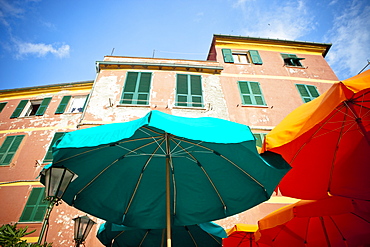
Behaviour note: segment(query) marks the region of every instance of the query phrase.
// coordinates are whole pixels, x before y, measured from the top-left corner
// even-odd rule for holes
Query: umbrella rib
[[[207,232],[206,232],[209,236],[219,244],[221,245],[222,243],[219,241],[218,240],[216,237],[211,234]]]
[[[268,194],[265,188],[261,183],[248,173],[245,171],[240,167],[229,159],[216,151],[209,148],[205,146],[195,143],[185,140],[180,140],[190,144],[200,147],[209,151],[219,156],[231,164],[238,169],[243,173],[246,175],[256,183],[265,191],[267,198],[269,198]],[[185,149],[184,150],[187,154],[195,160],[198,165],[200,164],[198,160]],[[179,139],[174,138],[174,139],[179,140]]]
[[[329,218],[332,222],[341,236],[343,241],[346,242],[346,238],[344,236],[342,232],[332,217],[333,216],[328,215],[330,216],[328,216]]]
[[[189,235],[193,242],[195,246],[196,247],[198,246],[193,236],[187,226],[184,226],[185,229]]]
[[[146,238],[149,233],[151,229],[148,229],[142,239],[138,247],[141,247]]]
[[[176,215],[176,203],[177,193],[175,177],[174,173],[174,169],[172,161],[172,157],[170,155],[170,164],[172,176],[173,186],[173,215]]]
[[[144,165],[142,170],[140,174],[136,184],[133,192],[129,200],[129,202],[125,210],[124,215],[126,215],[129,209],[136,194],[137,190],[142,178],[144,172],[147,166],[151,160],[154,156],[154,155],[158,150],[160,146],[161,145],[162,145],[165,140],[163,138],[162,141],[156,148],[152,154],[148,159]]]
[[[68,157],[64,159],[61,159],[55,162],[52,163],[57,164],[71,159],[82,155],[88,153],[96,151],[100,149],[102,149],[110,146],[108,145],[104,146],[98,147],[97,148],[85,151],[86,152],[79,153]]]
[[[109,144],[101,146],[96,147],[98,148],[88,150],[74,155],[68,157],[64,159],[61,159],[55,162],[54,164],[57,164],[74,158],[85,154],[99,150],[104,148],[108,148],[114,146],[119,146],[120,148],[124,148],[118,145],[122,144],[127,143],[129,142],[145,140],[149,139],[158,138],[162,138],[162,136],[158,136],[156,137],[147,137],[135,139],[132,139],[119,142]]]
[[[155,137],[151,135],[147,132],[142,129],[145,129],[159,135],[161,138],[164,138],[164,135],[158,132],[148,128],[144,127],[143,127],[139,129],[140,131],[146,134],[151,138],[155,140],[155,138],[159,138],[157,137]],[[163,152],[164,154],[165,152],[165,151],[161,146],[161,148]]]
[[[236,246],[238,247],[242,245],[243,244],[245,239],[246,239],[248,243],[248,239],[249,241],[251,246],[253,239],[252,237],[248,238],[248,234],[250,233],[244,234],[243,234],[239,242]]]
[[[327,230],[325,225],[324,218],[321,216],[319,217],[322,227],[325,237],[328,247],[332,247],[331,246]]]
[[[111,242],[111,246],[113,246],[113,242],[114,243],[116,238],[117,238],[126,231],[122,231],[120,232],[113,238]]]
[[[225,211],[226,213],[226,205],[221,196],[218,190],[213,182],[204,168],[196,158],[187,150],[183,148],[180,144],[176,143],[176,141],[172,139],[173,142],[177,144],[181,148],[196,162],[206,176],[211,185],[219,198],[222,204]],[[189,143],[193,144],[194,143],[188,142]],[[188,141],[182,140],[186,142]]]
[[[283,232],[290,235],[291,236],[296,239],[303,242],[305,244],[307,244],[307,240],[308,224],[307,225],[307,229],[305,238],[303,239],[304,238],[293,231],[288,227],[288,224],[291,224],[291,221],[288,221],[287,223],[281,224],[276,234],[272,238],[272,242],[274,243],[280,235],[282,231]]]
[[[331,184],[333,176],[334,169],[334,165],[336,161],[337,154],[338,152],[339,144],[341,141],[343,135],[343,131],[344,127],[343,127],[346,120],[347,114],[345,114],[344,117],[342,124],[342,128],[340,129],[339,138],[338,136],[336,147],[334,151],[332,160],[331,165],[330,174],[328,183],[328,187],[327,191],[330,192],[331,188]]]
[[[131,153],[136,151],[137,150],[152,144],[156,142],[154,141],[152,142],[151,142],[136,148],[118,158],[109,165],[107,166],[101,171],[92,179],[80,190],[76,193],[74,197],[75,198],[84,190],[89,186],[100,176],[113,165],[124,158]],[[72,200],[74,201],[76,199]],[[157,148],[158,150],[158,147]]]
[[[370,221],[353,212],[350,213],[357,217],[366,222],[370,224]]]
[[[346,103],[348,102],[344,102],[344,103],[347,107],[352,113],[353,114],[358,125],[361,131],[368,143],[370,146],[370,137],[368,133],[367,133],[365,128],[360,117],[358,115],[353,107],[349,104]]]
[[[292,164],[300,152],[306,145],[307,144],[313,139],[317,137],[316,135],[319,131],[323,129],[325,125],[326,124],[337,114],[340,112],[340,108],[341,108],[345,107],[343,105],[337,109],[336,113],[335,113],[329,117],[326,121],[321,124],[320,126],[310,137],[296,152],[292,159],[291,160],[290,164]],[[333,131],[332,129],[331,131]]]

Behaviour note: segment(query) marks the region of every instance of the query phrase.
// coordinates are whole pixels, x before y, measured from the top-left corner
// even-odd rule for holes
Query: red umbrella
[[[240,224],[236,224],[235,226],[230,229],[226,230],[228,237],[223,239],[223,247],[259,247],[268,246],[263,244],[259,244],[255,242],[255,237],[254,235],[259,226],[256,225]]]
[[[282,208],[265,217],[258,222],[259,228],[256,234],[256,239],[257,243],[264,243],[274,247],[283,246],[306,247],[353,247],[363,246],[370,243],[370,202],[340,197],[330,197],[322,200],[302,200],[296,203]]]
[[[310,102],[304,104],[293,111],[266,136],[264,144],[263,151],[269,150],[281,154],[288,162],[293,167],[282,180],[278,186],[283,195],[302,199],[320,199],[325,198],[329,195],[335,195],[366,200],[370,200],[370,180],[368,176],[370,169],[370,70],[359,75],[335,84],[325,93]]]

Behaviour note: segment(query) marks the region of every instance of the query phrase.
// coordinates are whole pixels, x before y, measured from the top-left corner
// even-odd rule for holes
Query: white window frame
[[[40,100],[29,100],[23,110],[19,117],[35,116],[36,113],[39,107],[41,106],[43,99],[38,99]],[[32,106],[36,106],[38,105],[37,109],[33,112],[35,113],[31,115],[33,108]]]
[[[235,64],[249,64],[251,63],[251,59],[248,51],[237,51],[233,50],[232,52],[232,56]]]
[[[66,112],[64,113],[81,113],[83,110],[87,97],[87,95],[81,95],[77,96],[72,96],[68,105],[68,108]]]

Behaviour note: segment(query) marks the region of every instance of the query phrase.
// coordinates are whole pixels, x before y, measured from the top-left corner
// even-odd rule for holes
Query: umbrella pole
[[[171,220],[170,209],[171,211],[170,204],[171,203],[170,196],[170,146],[169,137],[168,133],[165,133],[166,145],[166,223],[167,243],[167,247],[171,247],[172,246],[171,241]]]

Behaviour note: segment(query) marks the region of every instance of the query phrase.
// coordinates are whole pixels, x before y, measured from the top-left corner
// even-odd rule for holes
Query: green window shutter
[[[300,60],[304,60],[306,58],[299,58],[294,54],[286,54],[282,53],[281,55],[284,61],[284,64],[287,65],[291,66],[302,67],[302,63],[301,65]]]
[[[12,159],[16,152],[18,148],[24,137],[24,135],[18,135],[16,136],[7,136],[5,140],[0,148],[0,166],[3,166],[8,165],[11,163]]]
[[[39,188],[33,188],[31,192],[19,221],[22,222],[39,222],[43,221],[46,210],[48,206],[48,204],[46,200],[44,200],[45,196],[45,188],[41,187]]]
[[[176,87],[177,93],[177,106],[188,106],[188,102],[191,100],[188,100],[188,90],[189,92],[188,85],[188,76],[186,75],[181,74],[177,74],[177,83]]]
[[[284,61],[287,57],[288,59],[290,56],[289,55],[291,54],[284,54],[282,53],[281,55]]]
[[[149,103],[149,95],[151,80],[151,73],[147,72],[141,72],[140,75],[140,82],[138,86],[137,104],[148,105]]]
[[[38,116],[42,116],[45,112],[52,98],[50,97],[48,98],[44,98],[35,115]]]
[[[24,100],[20,101],[20,102],[17,107],[13,113],[10,118],[15,118],[19,117],[22,112],[24,108],[27,104],[30,101],[28,100]]]
[[[234,63],[233,56],[232,58],[232,53],[231,49],[222,49],[223,56],[225,64],[226,63]]]
[[[190,75],[191,91],[191,98],[192,106],[195,107],[201,107],[203,106],[202,101],[202,89],[201,80],[201,76],[195,75]]]
[[[0,114],[6,105],[7,103],[7,102],[1,102],[0,105]]]
[[[253,65],[254,64],[259,64],[259,65],[263,64],[263,63],[258,51],[256,50],[250,50],[249,53],[251,57]]]
[[[302,84],[296,84],[296,86],[299,92],[304,103],[306,103],[318,97],[319,95],[319,94],[315,86]]]
[[[64,113],[67,106],[71,98],[71,96],[64,96],[61,101],[55,113],[56,114],[60,114]]]
[[[45,163],[52,162],[53,158],[52,148],[56,141],[62,137],[65,133],[66,132],[58,132],[56,133],[55,133],[53,138],[50,144],[49,148],[43,161],[43,163]]]
[[[136,72],[127,72],[126,82],[125,83],[121,99],[120,103],[123,104],[133,104],[134,96],[138,75],[140,73]]]
[[[176,87],[177,99],[176,105],[178,106],[195,107],[203,107],[202,85],[201,84],[201,76],[197,75],[190,75],[178,74],[177,77],[177,83]]]
[[[258,82],[242,81],[238,82],[243,105],[266,105],[260,86]]]
[[[148,72],[127,72],[127,76],[120,103],[123,104],[133,104],[148,105],[149,103],[149,94],[150,90],[151,80],[152,73]]]
[[[315,86],[310,85],[306,85],[309,92],[311,96],[311,97],[316,98],[320,95],[319,94]]]
[[[239,83],[239,87],[243,104],[250,105],[252,104],[252,99],[251,99],[249,87],[248,82],[244,81],[240,81]]]

